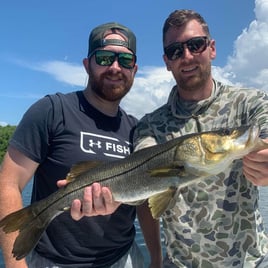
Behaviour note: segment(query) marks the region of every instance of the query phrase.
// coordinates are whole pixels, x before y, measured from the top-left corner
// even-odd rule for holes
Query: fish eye
[[[223,136],[228,136],[232,134],[232,130],[227,128],[225,128],[222,133]]]

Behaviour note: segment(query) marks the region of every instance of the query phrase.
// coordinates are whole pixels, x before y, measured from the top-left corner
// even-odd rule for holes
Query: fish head
[[[244,152],[248,146],[252,146],[256,142],[257,134],[255,127],[253,132],[253,129],[246,126],[230,129],[221,129],[217,131],[213,132],[214,131],[204,133],[200,135],[200,145],[204,152],[204,159],[208,161],[212,160],[213,161],[217,161],[232,153],[238,154],[240,152]]]
[[[260,131],[258,125],[253,125],[251,126],[243,126],[230,129],[222,129],[200,133],[189,137],[190,138],[184,140],[180,146],[178,146],[176,154],[178,158],[182,161],[186,172],[199,175],[215,175],[226,169],[234,160],[242,157],[252,151],[258,148],[268,148],[268,145],[263,143],[259,136]]]

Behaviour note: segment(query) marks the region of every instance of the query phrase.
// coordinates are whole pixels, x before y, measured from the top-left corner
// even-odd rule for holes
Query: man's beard
[[[105,76],[112,76],[113,74],[112,72],[108,71],[104,73],[97,78],[96,77],[92,71],[93,70],[90,70],[89,75],[89,80],[90,86],[94,93],[100,97],[101,98],[108,101],[120,101],[129,91],[130,90],[133,83],[133,80],[129,80],[125,75],[121,73],[121,77],[120,78],[122,79],[123,83],[119,85],[112,85],[114,84],[109,85],[105,84]]]

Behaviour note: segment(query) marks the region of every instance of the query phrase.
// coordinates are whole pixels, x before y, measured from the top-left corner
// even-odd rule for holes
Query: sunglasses
[[[198,36],[200,37],[195,37],[188,40],[184,42],[176,42],[164,48],[164,52],[169,60],[175,60],[181,57],[183,57],[182,56],[184,52],[184,44],[192,54],[199,54],[201,53],[208,47],[209,43],[208,37],[204,36]]]
[[[120,66],[125,68],[127,69],[131,69],[135,66],[136,60],[136,55],[129,53],[124,53],[122,52],[118,53],[113,51],[105,50],[98,50],[94,52],[89,56],[95,55],[95,60],[98,65],[103,66],[111,66],[117,58],[117,60]]]

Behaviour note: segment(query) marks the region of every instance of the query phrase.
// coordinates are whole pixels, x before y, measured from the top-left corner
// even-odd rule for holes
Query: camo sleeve
[[[261,130],[261,132],[260,136],[263,138],[268,138],[268,95],[265,93],[263,93],[260,99],[262,105],[256,107],[258,111],[259,115],[259,122],[258,122],[260,126]]]
[[[249,90],[248,93],[249,93],[247,97],[248,117],[250,123],[255,123],[259,125],[261,130],[260,137],[263,138],[267,138],[268,136],[268,96],[265,92],[256,90],[254,91]]]
[[[148,122],[148,116],[145,115],[138,123],[134,133],[133,143],[134,145],[134,151],[137,151],[144,148],[152,146],[157,144],[154,134],[154,133],[150,126],[152,125]]]

